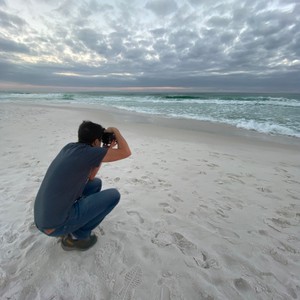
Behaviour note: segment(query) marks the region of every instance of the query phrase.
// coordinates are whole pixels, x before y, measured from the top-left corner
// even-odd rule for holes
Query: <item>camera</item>
[[[110,145],[115,139],[116,141],[115,135],[113,133],[107,132],[103,132],[102,137],[101,139],[103,144],[106,145]]]

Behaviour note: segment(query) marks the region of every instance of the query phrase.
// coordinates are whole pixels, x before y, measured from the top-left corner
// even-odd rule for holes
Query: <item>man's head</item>
[[[79,126],[78,135],[78,142],[88,144],[92,146],[97,139],[101,142],[101,138],[104,131],[104,129],[101,125],[94,123],[90,121],[83,121],[81,125]]]

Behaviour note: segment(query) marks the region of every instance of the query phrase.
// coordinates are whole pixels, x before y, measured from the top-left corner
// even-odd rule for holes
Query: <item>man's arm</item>
[[[116,161],[127,158],[131,155],[131,151],[126,141],[118,129],[113,127],[110,127],[105,130],[108,132],[114,133],[114,134],[116,138],[117,146],[117,150],[112,147],[108,148],[107,152],[102,162],[111,162]]]

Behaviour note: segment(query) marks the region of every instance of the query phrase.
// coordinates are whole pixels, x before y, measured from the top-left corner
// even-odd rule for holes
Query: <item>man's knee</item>
[[[111,202],[113,206],[115,206],[119,203],[121,196],[118,190],[113,188],[111,189],[109,189]]]
[[[99,188],[99,190],[101,190],[102,184],[102,180],[101,179],[96,177],[97,178],[95,178],[92,180],[91,181],[93,184]]]
[[[91,193],[95,193],[101,191],[102,186],[102,182],[100,178],[95,178],[93,179],[88,181],[87,186],[86,184],[87,191],[88,189]]]

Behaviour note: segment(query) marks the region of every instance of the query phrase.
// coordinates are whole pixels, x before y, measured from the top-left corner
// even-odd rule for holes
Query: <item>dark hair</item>
[[[81,143],[83,143],[91,145],[96,139],[100,139],[101,140],[102,135],[105,129],[100,125],[92,122],[90,121],[83,121],[78,130],[78,141]]]

